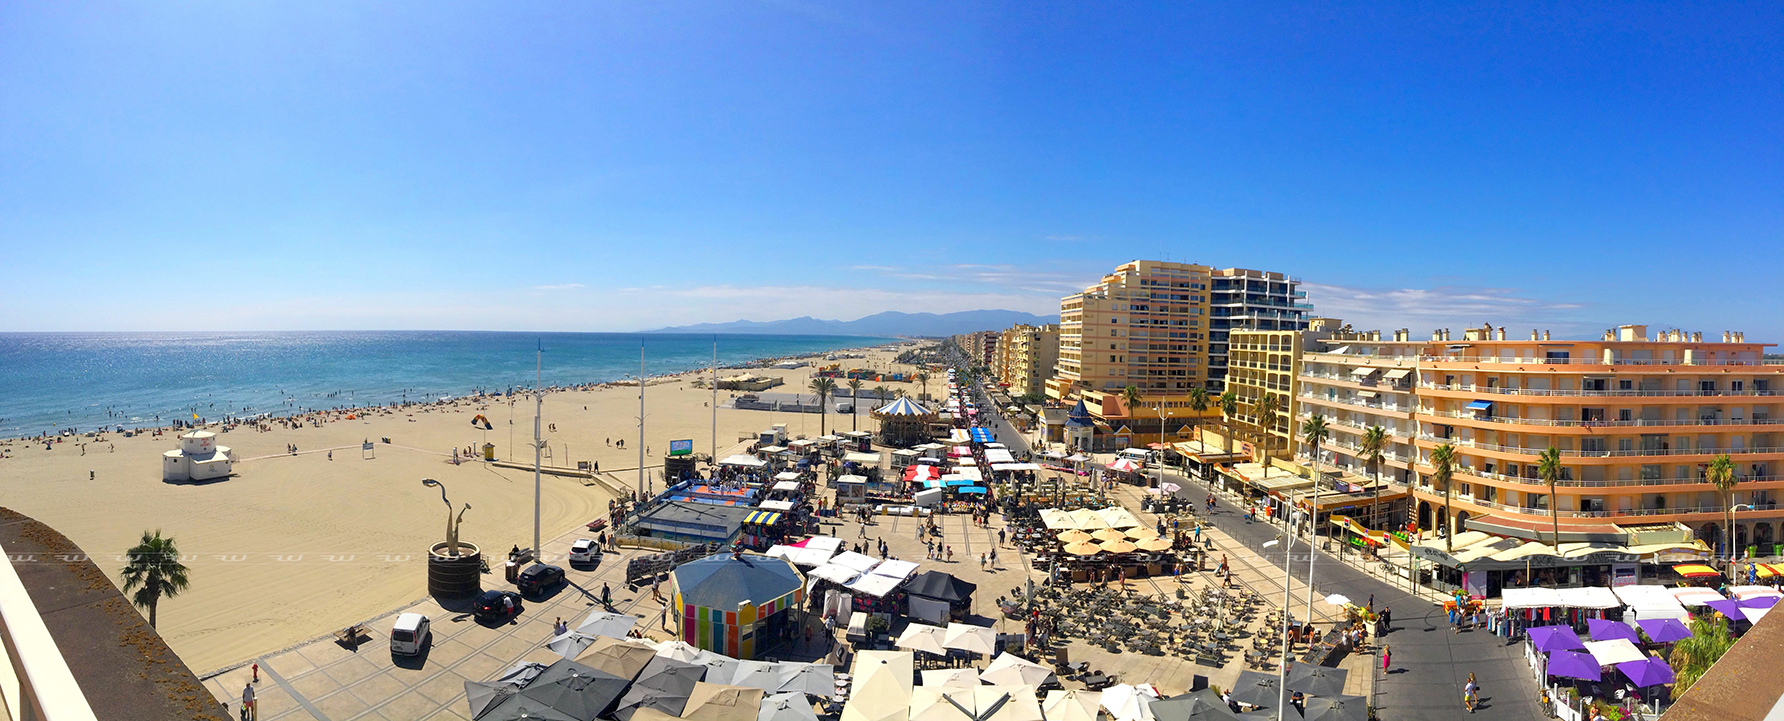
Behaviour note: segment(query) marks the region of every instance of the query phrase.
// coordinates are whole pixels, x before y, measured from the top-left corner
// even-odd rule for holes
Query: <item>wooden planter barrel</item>
[[[481,571],[482,557],[479,548],[476,544],[460,541],[458,545],[460,554],[455,557],[447,554],[447,545],[444,541],[433,546],[428,556],[428,594],[440,598],[460,598],[472,596],[481,592]]]

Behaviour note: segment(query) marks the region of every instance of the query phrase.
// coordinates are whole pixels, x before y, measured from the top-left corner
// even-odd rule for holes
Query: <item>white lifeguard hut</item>
[[[232,461],[229,447],[215,445],[216,434],[208,431],[193,431],[180,436],[182,448],[164,452],[164,481],[199,481],[226,477],[231,474]]]

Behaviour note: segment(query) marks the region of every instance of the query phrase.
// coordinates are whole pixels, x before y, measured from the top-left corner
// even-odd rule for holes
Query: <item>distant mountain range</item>
[[[808,316],[790,319],[762,322],[743,320],[725,323],[707,323],[657,329],[644,332],[663,333],[728,333],[794,335],[917,336],[937,337],[987,330],[1001,330],[1017,324],[1035,325],[1057,323],[1059,316],[1044,316],[1009,310],[973,310],[945,314],[885,312],[850,321],[816,319]]]

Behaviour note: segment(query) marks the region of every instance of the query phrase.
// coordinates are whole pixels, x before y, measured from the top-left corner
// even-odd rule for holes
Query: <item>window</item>
[[[1634,390],[1633,381],[1624,379],[1622,380],[1618,380],[1618,390],[1626,391],[1629,390]]]

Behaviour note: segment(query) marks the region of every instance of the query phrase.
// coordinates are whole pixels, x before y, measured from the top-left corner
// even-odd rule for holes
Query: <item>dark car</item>
[[[478,596],[473,605],[473,615],[477,621],[504,621],[523,610],[523,599],[520,594],[509,591],[489,590]]]
[[[536,564],[524,570],[519,574],[515,582],[517,588],[522,594],[534,595],[565,580],[565,573],[560,567],[544,564]]]

